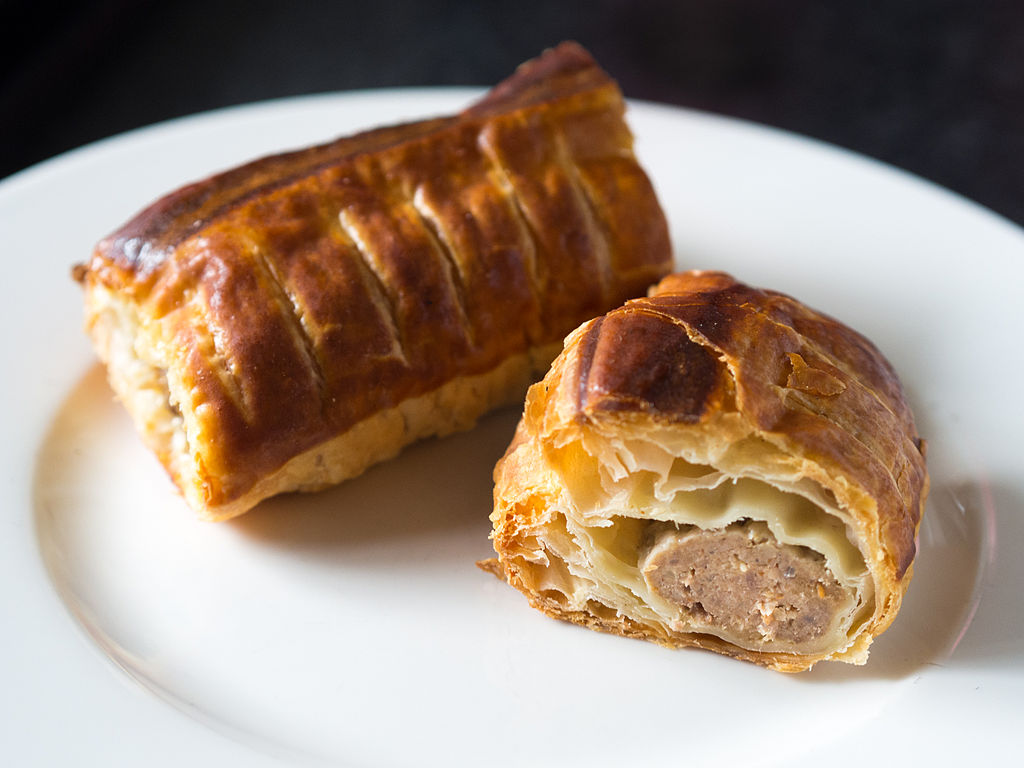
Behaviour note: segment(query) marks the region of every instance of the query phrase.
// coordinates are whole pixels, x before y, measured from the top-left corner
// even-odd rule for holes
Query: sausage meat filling
[[[763,521],[741,520],[719,529],[705,530],[693,525],[679,529],[670,525],[657,532],[639,564],[651,592],[681,610],[677,629],[696,632],[707,631],[751,648],[777,647],[781,650],[796,650],[816,643],[857,600],[852,588],[842,585],[827,567],[824,556],[807,547],[779,543]]]

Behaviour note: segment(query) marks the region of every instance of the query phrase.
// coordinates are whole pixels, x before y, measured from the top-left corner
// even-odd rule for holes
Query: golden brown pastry
[[[85,290],[87,327],[119,398],[190,504],[203,518],[227,519],[282,491],[317,489],[353,476],[419,438],[469,427],[488,409],[520,400],[529,382],[544,371],[567,333],[583,321],[639,294],[668,271],[671,262],[666,223],[648,178],[635,160],[620,90],[580,46],[566,43],[525,64],[474,106],[455,116],[379,129],[301,151],[264,158],[174,192],[157,202],[98,245],[90,261],[74,271]]]
[[[824,658],[864,664],[870,642],[894,619],[911,576],[916,537],[928,486],[922,442],[893,369],[870,342],[852,330],[786,296],[745,286],[721,272],[692,272],[667,276],[649,294],[576,329],[544,380],[530,388],[516,437],[495,470],[494,545],[499,560],[489,565],[546,614],[597,629],[677,647],[698,646],[784,671],[802,671]]]

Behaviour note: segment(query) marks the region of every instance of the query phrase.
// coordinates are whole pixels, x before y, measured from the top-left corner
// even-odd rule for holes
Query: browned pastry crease
[[[699,646],[785,671],[805,670],[824,658],[863,664],[869,644],[895,617],[912,573],[916,537],[928,486],[923,447],[895,372],[871,342],[844,325],[782,294],[747,287],[721,272],[692,272],[667,276],[650,293],[579,327],[569,338],[545,379],[530,389],[517,435],[495,470],[494,544],[499,561],[491,566],[547,614],[618,634],[641,637],[674,647]]]
[[[85,289],[87,325],[119,396],[191,505],[204,517],[220,519],[239,514],[274,492],[314,489],[352,476],[418,438],[468,427],[487,409],[517,400],[555,354],[565,334],[581,322],[642,292],[670,268],[667,227],[650,182],[634,157],[621,93],[581,47],[568,42],[527,63],[478,103],[458,115],[374,130],[313,148],[264,158],[176,191],[152,205],[98,245],[90,261],[75,272]]]

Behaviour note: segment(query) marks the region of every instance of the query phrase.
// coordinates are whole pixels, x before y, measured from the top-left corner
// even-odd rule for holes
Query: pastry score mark
[[[613,277],[608,233],[598,213],[597,205],[588,191],[579,168],[574,162],[563,135],[557,132],[552,134],[552,142],[558,164],[564,171],[575,203],[585,223],[585,228],[590,252],[599,277],[601,292],[604,303],[609,303],[614,298],[612,294]]]
[[[317,351],[317,345],[313,333],[307,326],[306,314],[298,299],[287,287],[272,261],[261,248],[256,247],[253,254],[254,263],[261,268],[267,278],[267,283],[274,296],[275,302],[281,307],[283,315],[292,335],[310,368],[319,396],[321,407],[326,406],[328,399],[323,364]]]
[[[480,132],[477,143],[481,155],[489,164],[492,170],[486,176],[496,190],[507,203],[507,208],[519,234],[523,266],[532,295],[542,319],[544,306],[542,299],[545,293],[543,287],[546,277],[540,273],[543,263],[538,256],[538,236],[532,225],[508,173],[488,140],[485,132]],[[544,327],[545,332],[550,329]]]
[[[426,202],[422,186],[417,186],[411,200],[411,204],[434,251],[439,255],[448,284],[455,299],[456,308],[459,315],[460,325],[466,334],[471,345],[476,346],[476,330],[470,318],[466,296],[465,276],[460,268],[454,249],[446,236],[442,223],[436,213]]]
[[[589,380],[600,335],[605,316],[600,316],[591,321],[584,337],[580,342],[581,351],[579,364],[580,370],[576,395],[576,413],[582,417],[589,403]]]
[[[356,255],[356,264],[360,271],[373,303],[378,309],[380,316],[391,333],[392,339],[392,355],[406,366],[410,366],[396,306],[386,289],[387,284],[369,248],[347,210],[343,209],[337,214],[341,232]]]

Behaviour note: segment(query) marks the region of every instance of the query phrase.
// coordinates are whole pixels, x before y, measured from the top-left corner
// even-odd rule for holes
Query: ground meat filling
[[[744,520],[721,529],[705,530],[695,527],[677,529],[670,525],[655,533],[641,565],[645,580],[652,591],[667,601],[683,609],[684,619],[675,630],[720,633],[725,639],[754,648],[778,645],[780,650],[798,650],[800,646],[810,646],[832,628],[835,615],[851,610],[855,597],[853,590],[840,584],[827,567],[824,556],[806,547],[779,543],[764,522]]]

